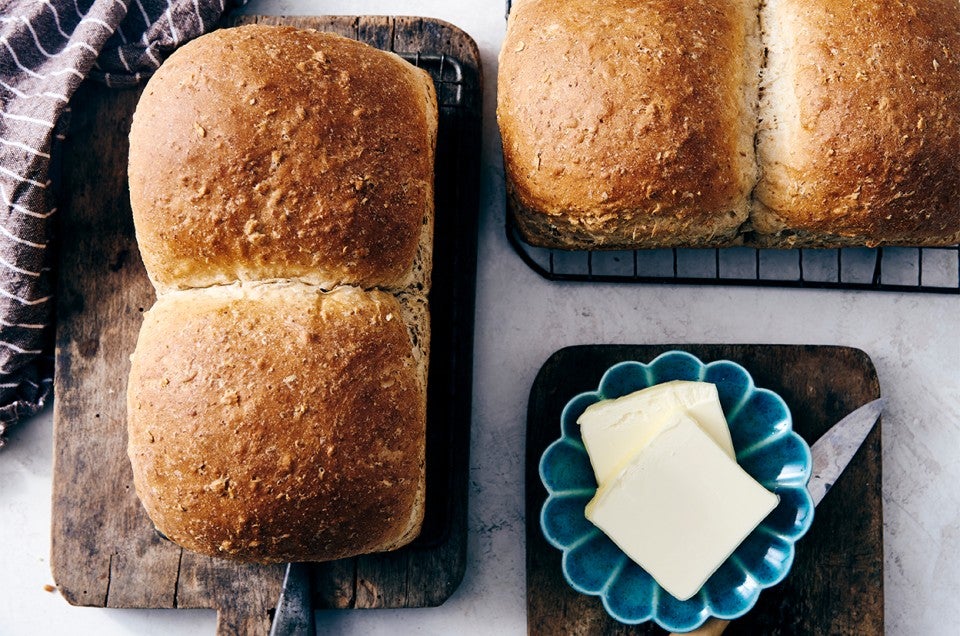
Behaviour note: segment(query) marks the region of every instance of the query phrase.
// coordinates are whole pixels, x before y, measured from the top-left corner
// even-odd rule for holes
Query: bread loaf
[[[620,0],[600,4],[583,0],[523,0],[514,4],[500,58],[498,117],[502,137],[509,204],[516,223],[528,243],[551,248],[582,249],[720,246],[742,243],[764,247],[868,245],[949,245],[960,241],[960,5],[954,0],[839,0],[771,0],[765,3],[731,0],[693,2]]]
[[[399,303],[393,295],[341,286],[329,293],[301,283],[219,286],[164,294],[146,315],[132,363],[128,393],[129,444],[137,492],[156,526],[169,538],[189,549],[206,554],[264,562],[325,560],[399,547],[417,535],[423,515],[425,410],[425,378],[419,373]]]
[[[131,202],[136,212],[137,239],[151,279],[159,291],[249,280],[296,278],[328,289],[340,284],[397,288],[415,284],[427,286],[432,228],[433,162],[438,110],[430,76],[396,56],[340,36],[293,28],[258,26],[219,30],[197,39],[173,53],[144,89],[131,126],[129,173]]]
[[[763,175],[758,185],[752,224],[760,244],[778,246],[906,245],[948,245],[960,242],[960,4],[955,0],[924,0],[913,2],[866,0],[767,0],[763,15],[768,54],[764,76],[758,146]]]
[[[145,315],[131,367],[127,393],[129,453],[137,493],[158,530],[181,546],[208,555],[257,562],[320,561],[400,547],[418,535],[424,513],[426,396],[429,325],[427,305],[433,226],[433,165],[437,120],[436,96],[429,76],[396,56],[332,34],[258,25],[220,31],[201,37],[176,52],[148,83],[133,119],[129,166],[131,201],[139,248],[159,300]]]
[[[756,0],[723,0],[716,2],[677,2],[673,0],[589,2],[581,0],[528,0],[514,5],[499,62],[498,117],[502,138],[508,191],[516,220],[527,241],[536,245],[575,249],[653,247],[667,244],[708,245],[733,243],[748,213],[750,192],[757,178],[753,149],[760,51]]]

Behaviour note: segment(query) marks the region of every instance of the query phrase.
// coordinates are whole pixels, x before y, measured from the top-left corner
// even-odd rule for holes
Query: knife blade
[[[849,464],[879,418],[886,403],[886,398],[878,398],[857,408],[835,424],[811,446],[812,463],[811,476],[808,482],[807,489],[816,507],[820,503]],[[671,633],[671,636],[720,636],[730,621],[722,619],[710,618],[702,625],[693,631],[681,633]]]
[[[289,563],[285,573],[283,584],[269,634],[271,636],[315,636],[316,632],[311,595],[310,574],[308,564],[304,563]]]
[[[811,449],[813,460],[811,475],[807,488],[816,506],[823,498],[850,462],[880,416],[886,402],[886,398],[878,398],[858,408],[839,421],[814,443]]]

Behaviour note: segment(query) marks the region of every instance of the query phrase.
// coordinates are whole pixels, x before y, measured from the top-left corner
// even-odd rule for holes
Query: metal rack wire
[[[892,292],[916,292],[960,295],[960,246],[913,248],[899,247],[779,250],[742,247],[706,249],[680,249],[613,251],[569,251],[534,247],[525,242],[508,212],[506,230],[509,243],[528,266],[546,279],[557,281],[626,283],[654,283],[861,290]]]
[[[464,85],[463,70],[458,59],[442,54],[425,54],[418,52],[396,52],[399,56],[418,67],[428,72],[433,80],[437,91],[438,104],[442,107],[450,107],[457,108],[462,106]]]

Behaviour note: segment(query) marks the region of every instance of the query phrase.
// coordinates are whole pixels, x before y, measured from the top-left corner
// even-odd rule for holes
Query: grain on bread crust
[[[323,561],[402,547],[418,536],[424,515],[426,399],[430,333],[427,297],[432,266],[433,172],[438,110],[431,77],[398,57],[335,35],[284,27],[253,25],[202,36],[173,55],[151,80],[134,115],[129,166],[131,201],[141,254],[159,298],[142,323],[127,388],[129,453],[138,495],[157,528],[181,546],[206,555],[256,562]]]
[[[392,295],[343,286],[330,293],[299,283],[224,286],[164,294],[147,314],[132,361],[128,397],[129,450],[138,495],[157,528],[178,544],[204,554],[246,561],[270,562],[327,560],[399,547],[416,536],[423,516],[426,379],[413,352],[398,300]]]
[[[897,0],[770,0],[764,7],[763,24],[768,53],[762,96],[758,149],[763,174],[756,191],[757,205],[751,221],[759,244],[772,246],[913,245],[950,245],[960,241],[960,35],[960,4],[954,0],[904,2]]]
[[[337,35],[287,27],[251,25],[209,33],[177,50],[147,83],[132,122],[129,168],[130,192],[139,246],[151,279],[159,291],[272,278],[298,278],[329,289],[339,284],[379,287],[429,286],[433,217],[433,162],[437,116],[434,87],[428,74],[394,55]]]
[[[500,56],[498,111],[511,209],[526,240],[535,245],[573,249],[723,245],[737,241],[737,230],[747,218],[750,194],[758,175],[753,153],[758,77],[761,53],[756,1],[744,0],[687,2],[678,0],[587,2],[580,0],[526,0],[514,5]]]
[[[498,114],[503,142],[509,208],[527,243],[561,249],[628,249],[746,245],[772,248],[900,245],[921,246],[954,245],[960,240],[960,4],[954,0],[791,0],[702,2],[617,0],[607,3],[555,0],[522,0],[515,3],[501,55]],[[758,110],[756,77],[762,76]]]

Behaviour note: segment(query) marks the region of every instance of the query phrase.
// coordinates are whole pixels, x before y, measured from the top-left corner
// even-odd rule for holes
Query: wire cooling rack
[[[915,248],[900,247],[778,250],[743,247],[704,249],[675,249],[616,251],[571,251],[533,247],[525,242],[508,211],[506,229],[509,242],[524,262],[544,278],[556,281],[634,283],[654,283],[833,289],[960,294],[960,246]]]
[[[433,80],[437,93],[438,106],[445,108],[463,108],[464,77],[462,66],[456,58],[442,54],[427,54],[419,52],[396,52],[399,56],[418,67],[428,72]]]

